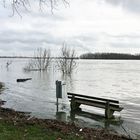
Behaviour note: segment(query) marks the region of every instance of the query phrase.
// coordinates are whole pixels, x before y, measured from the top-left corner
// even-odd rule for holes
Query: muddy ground
[[[2,119],[4,121],[12,123],[12,124],[17,126],[28,125],[32,125],[37,124],[43,127],[43,128],[53,130],[64,134],[65,135],[69,135],[73,134],[77,136],[81,137],[85,140],[131,140],[131,139],[123,135],[120,135],[116,133],[107,130],[101,129],[85,128],[81,128],[77,126],[73,123],[68,123],[55,120],[41,119],[30,117],[30,114],[28,113],[22,112],[18,112],[14,110],[0,107],[0,119]],[[0,101],[0,105],[4,104],[4,102],[2,101]]]

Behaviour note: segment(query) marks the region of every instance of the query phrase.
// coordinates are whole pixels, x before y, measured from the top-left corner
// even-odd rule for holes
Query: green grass
[[[16,126],[11,123],[2,121],[1,119],[0,121],[0,140],[58,140],[56,139],[61,138],[63,140],[82,140],[82,138],[78,137],[73,134],[68,135],[64,135],[63,133],[56,131],[46,129],[41,126],[37,125],[28,125]]]

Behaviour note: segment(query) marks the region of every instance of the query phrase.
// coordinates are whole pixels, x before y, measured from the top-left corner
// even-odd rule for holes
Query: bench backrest
[[[91,99],[100,101],[107,102],[107,101],[114,104],[119,104],[119,101],[115,100],[102,98],[89,96],[85,95],[76,94],[74,93],[69,93],[68,91],[67,95],[68,93],[68,98],[72,98],[73,95],[76,99],[76,97],[86,99]]]

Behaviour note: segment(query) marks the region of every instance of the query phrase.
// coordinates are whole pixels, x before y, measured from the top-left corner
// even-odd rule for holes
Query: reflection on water
[[[82,108],[86,111],[79,114],[74,114],[74,121],[84,126],[93,127],[98,126],[108,128],[108,127],[114,130],[120,131],[125,133],[122,126],[130,133],[140,134],[140,93],[140,61],[135,61],[127,60],[129,61],[111,60],[77,60],[78,64],[77,68],[74,73],[70,76],[66,76],[61,74],[56,68],[53,61],[52,64],[47,72],[24,72],[23,68],[26,64],[28,60],[26,59],[13,59],[11,64],[7,70],[6,65],[7,59],[0,59],[0,81],[5,83],[5,89],[0,96],[1,100],[2,99],[8,102],[2,107],[14,108],[13,109],[21,111],[30,112],[32,116],[43,118],[54,119],[61,119],[67,121],[71,120],[71,116],[70,110],[69,101],[67,97],[67,92],[73,92],[79,94],[83,94],[91,96],[107,98],[115,99],[120,101],[120,103],[125,109],[119,113],[116,113],[115,115],[117,119],[116,121],[109,122],[103,117],[104,111],[97,108],[90,107],[88,106]],[[57,112],[56,103],[55,80],[59,80],[67,84],[63,86],[63,98],[59,100],[59,107]],[[17,83],[15,79],[22,78],[28,78],[31,77],[32,79],[31,81],[27,81],[23,83]],[[100,114],[99,116],[96,114]]]
[[[123,120],[119,117],[115,117],[111,119],[106,119],[103,115],[95,114],[84,111],[73,111],[75,112],[71,111],[70,114],[70,118],[72,122],[78,121],[77,120],[76,116],[81,116],[85,118],[89,118],[90,119],[98,122],[102,122],[102,126],[99,125],[99,127],[102,127],[106,129],[110,129],[111,124],[112,125],[117,126],[121,126],[123,122]]]
[[[69,119],[73,122],[78,124],[79,126],[84,127],[89,127],[93,128],[91,127],[98,128],[103,128],[107,130],[109,130],[113,132],[117,132],[117,133],[125,135],[129,137],[130,138],[134,138],[138,139],[139,135],[140,134],[129,132],[129,129],[124,127],[123,125],[124,121],[121,117],[116,117],[115,115],[115,117],[111,119],[107,119],[102,115],[95,114],[83,111],[72,111],[71,113],[70,111],[70,115]],[[86,119],[89,118],[90,120],[90,122],[85,121],[87,122],[80,121],[80,118],[77,117],[81,116]],[[94,124],[95,125],[90,125],[94,122],[96,123]],[[97,123],[95,122],[99,122]]]
[[[66,112],[56,112],[56,119],[62,121],[66,122],[67,121],[67,117]]]
[[[124,121],[120,118],[122,117],[115,117],[111,119],[106,119],[105,116],[101,115],[88,112],[84,111],[70,111],[70,118],[72,122],[73,120],[73,122],[77,120],[76,116],[81,116],[85,118],[88,118],[92,120],[99,121],[97,122],[102,122],[103,124],[103,126],[101,127],[108,129],[110,128],[110,125],[120,126],[123,122]]]

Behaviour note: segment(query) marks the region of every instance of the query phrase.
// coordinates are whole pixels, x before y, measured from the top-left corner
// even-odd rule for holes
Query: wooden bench
[[[80,106],[81,104],[86,105],[92,106],[105,109],[105,117],[108,118],[108,119],[113,117],[114,110],[115,111],[119,111],[119,112],[124,108],[119,106],[119,101],[115,100],[108,99],[95,97],[84,95],[77,94],[73,93],[67,93],[71,103],[70,102],[71,110],[72,111],[76,111],[81,110]]]

